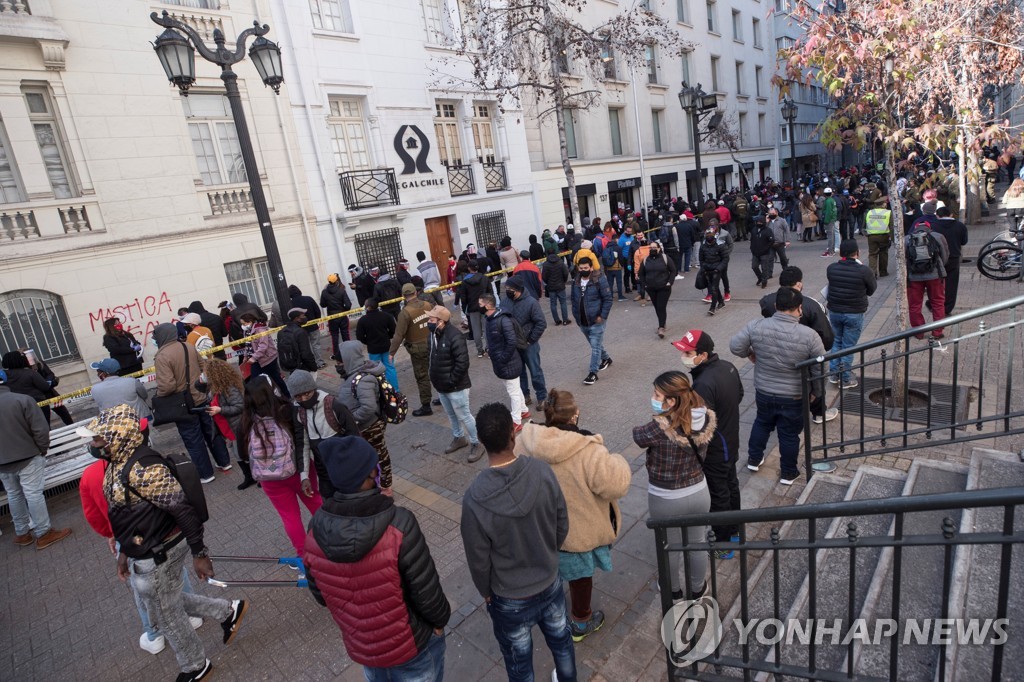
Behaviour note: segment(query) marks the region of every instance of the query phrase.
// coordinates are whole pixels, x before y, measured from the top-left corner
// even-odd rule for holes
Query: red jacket
[[[103,493],[102,484],[107,462],[98,460],[84,470],[81,478],[79,490],[85,518],[94,531],[106,538],[112,538],[113,534],[108,515],[108,503]]]
[[[731,222],[732,216],[731,212],[727,207],[723,206],[719,206],[714,210],[718,215],[719,220],[720,224],[724,225]]]

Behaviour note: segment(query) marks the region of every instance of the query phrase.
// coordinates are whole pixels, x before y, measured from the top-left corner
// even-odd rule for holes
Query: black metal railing
[[[451,165],[447,167],[447,171],[450,194],[453,197],[475,194],[475,182],[472,165]]]
[[[826,377],[839,388],[834,405],[840,409],[836,419],[815,424],[807,411],[804,418],[804,451],[806,474],[809,478],[816,469],[829,470],[836,461],[1006,436],[1024,433],[1024,383],[1020,375],[1024,368],[1023,335],[1017,333],[1024,296],[1019,296],[800,363],[805,404],[825,390]],[[841,362],[855,382],[840,381]]]
[[[394,169],[386,168],[342,172],[339,176],[345,205],[347,210],[353,210],[383,206],[400,204],[398,185]]]
[[[505,164],[504,162],[486,162],[483,164],[486,192],[502,191],[508,189],[508,185]]]
[[[959,547],[988,546],[1000,556],[984,568],[989,577],[998,575],[998,587],[985,593],[996,601],[995,618],[1006,624],[1014,546],[1024,542],[1024,533],[1014,528],[1015,514],[1024,509],[1024,488],[1002,488],[698,514],[646,521],[654,531],[662,616],[672,613],[672,619],[663,628],[663,636],[679,626],[676,617],[710,612],[690,611],[693,601],[673,605],[670,582],[670,554],[682,554],[683,586],[690,585],[690,555],[709,555],[708,590],[716,609],[721,598],[715,550],[726,548],[738,553],[740,593],[720,624],[723,635],[697,650],[707,654],[683,658],[666,646],[669,679],[724,680],[724,669],[740,670],[747,681],[757,672],[819,680],[900,680],[902,654],[911,658],[903,666],[919,664],[904,642],[916,602],[904,594],[904,587],[923,578],[912,574],[912,560],[920,564],[922,548],[936,548],[922,559],[941,569],[942,578],[923,587],[934,594],[932,619],[965,617],[963,575],[955,575],[969,559],[955,555]],[[729,630],[750,629],[752,620],[789,621],[790,605],[779,598],[781,581],[793,582],[795,568],[797,583],[804,589],[808,642],[797,647],[786,641],[768,642],[728,637]],[[899,626],[881,645],[882,658],[865,671],[863,640],[817,643],[822,624],[840,611],[844,634],[855,620],[890,619]],[[687,529],[736,525],[740,541],[719,543],[709,530],[706,542],[688,542]],[[991,677],[979,669],[970,679],[1003,680],[1004,643],[985,644],[991,652]],[[949,679],[951,659],[945,643],[939,642],[930,662],[939,674],[934,679]],[[873,551],[879,564],[871,576],[858,575],[858,559]],[[709,625],[691,620],[689,632],[677,631],[691,645]],[[766,540],[750,540],[753,524],[772,524]],[[969,512],[988,514],[980,530],[976,530],[977,515],[958,524],[954,519]],[[751,580],[761,593],[760,609],[752,606]],[[861,535],[859,526],[890,529],[886,532]],[[822,594],[817,587],[828,576],[832,586]],[[681,542],[670,542],[669,534],[681,530]],[[752,577],[749,562],[758,563]],[[923,525],[920,513],[930,513]]]

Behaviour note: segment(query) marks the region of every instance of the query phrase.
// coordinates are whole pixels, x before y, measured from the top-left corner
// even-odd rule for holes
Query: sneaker
[[[724,302],[729,302],[733,299],[731,299],[731,295],[728,293],[727,292],[724,296]]]
[[[474,463],[478,461],[482,456],[484,452],[482,446],[478,443],[471,443],[469,452],[467,455],[467,463]]]
[[[226,465],[228,466],[218,466],[219,469],[223,472],[228,472],[232,470],[233,466],[230,464]]]
[[[189,617],[189,621],[194,630],[198,630],[204,623],[204,619],[200,617]]]
[[[821,257],[825,258],[829,258],[832,256],[831,252],[830,252],[826,250],[826,251],[821,254]]]
[[[144,651],[153,655],[159,654],[166,647],[166,641],[164,635],[158,635],[155,639],[150,639],[147,633],[144,632],[140,637],[139,642],[139,647]]]
[[[691,601],[696,601],[702,598],[707,594],[709,589],[709,585],[707,581],[705,581],[700,589],[696,591],[692,591],[690,594]]]
[[[841,387],[843,389],[849,389],[856,388],[859,384],[855,377],[850,379],[842,382]]]
[[[799,477],[799,474],[792,475],[783,475],[779,481],[782,485],[789,486],[793,485]]]
[[[750,460],[748,460],[747,467],[748,470],[755,472],[759,471],[760,465],[761,467],[762,462],[753,462]]]
[[[36,539],[36,546],[37,550],[42,550],[55,543],[68,537],[72,531],[70,528],[60,530],[52,528],[49,531]]]
[[[204,478],[200,478],[200,482],[204,484],[207,484],[212,482],[216,479],[214,475],[210,475],[209,477]]]
[[[183,672],[178,675],[175,682],[196,682],[199,680],[205,679],[212,670],[212,664],[210,660],[206,659],[205,665],[202,669],[190,672]]]
[[[424,416],[428,416],[433,414],[433,411],[429,404],[423,405],[419,408],[413,411],[412,415],[417,417]]]
[[[714,316],[716,313],[716,309],[713,305],[712,307],[708,309],[707,314],[710,316]]]
[[[675,279],[678,280],[683,280],[685,279],[684,275],[678,273]]]
[[[221,624],[224,633],[223,644],[229,645],[237,634],[240,624],[248,609],[248,602],[245,600],[235,600],[231,602],[232,612],[230,616],[224,620]]]
[[[454,438],[446,449],[444,454],[450,454],[458,450],[468,446],[470,444],[467,438],[464,436],[462,437]]]
[[[20,546],[29,546],[33,544],[35,540],[31,533],[27,533],[23,535],[16,535],[14,539],[14,544]]]
[[[592,385],[598,381],[598,377],[596,373],[592,372],[587,375],[583,381],[583,385]]]
[[[645,297],[638,295],[632,299],[636,302],[643,301]]]
[[[617,301],[622,302],[624,302],[628,300],[624,297],[621,297],[621,296],[617,298]]]
[[[533,400],[531,396],[530,395],[526,395],[524,396],[525,400],[525,405],[528,406],[532,404]],[[528,411],[525,412],[528,414]]]
[[[659,327],[657,331],[657,336],[662,339],[665,337],[665,330],[663,327]]]
[[[439,398],[435,398],[431,401],[431,405],[436,406],[441,406],[441,402]]]
[[[477,356],[477,358],[483,358],[484,356],[484,352],[482,351],[478,351]]]
[[[829,383],[834,384],[839,384],[840,380],[838,375],[830,375],[828,378]]]
[[[824,422],[832,421],[837,417],[839,412],[838,408],[830,408],[826,410],[824,415],[814,415],[812,419],[815,424],[820,424]]]
[[[567,319],[562,322],[563,326],[569,326],[573,324],[573,322]]]
[[[522,430],[523,427],[521,422],[517,424],[514,424],[514,432],[515,434],[519,434]]]
[[[734,558],[734,551],[730,550],[715,550],[715,555],[716,559],[721,560],[730,560]]]
[[[707,295],[701,300],[705,303],[711,303],[712,299],[710,295],[711,294]]]
[[[570,617],[570,626],[573,641],[577,643],[581,641],[601,628],[605,621],[605,617],[602,611],[598,610],[594,610],[590,618],[585,623],[579,623]]]
[[[532,417],[532,413],[528,410],[526,410],[521,413],[521,421],[524,422],[530,421]]]
[[[612,365],[614,363],[610,357],[603,360],[602,361],[599,366],[598,371],[603,371]]]

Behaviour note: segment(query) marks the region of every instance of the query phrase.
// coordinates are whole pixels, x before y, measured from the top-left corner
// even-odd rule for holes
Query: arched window
[[[44,362],[53,363],[79,359],[79,352],[63,302],[61,297],[49,292],[37,290],[21,290],[0,294],[0,354],[21,348],[32,348]]]

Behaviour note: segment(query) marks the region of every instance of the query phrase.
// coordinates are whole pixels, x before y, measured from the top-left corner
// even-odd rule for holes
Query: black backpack
[[[287,328],[278,333],[277,343],[278,357],[281,368],[287,371],[293,371],[300,367],[301,360],[300,351],[293,331]]]
[[[938,242],[931,233],[929,223],[923,222],[919,226],[927,225],[929,229],[917,228],[910,234],[905,253],[908,270],[910,274],[928,274],[937,270],[938,261],[941,257],[941,248]]]
[[[526,334],[523,328],[516,318],[512,314],[508,313],[507,316],[511,321],[516,337],[516,348],[522,350],[527,349],[530,345]]]

